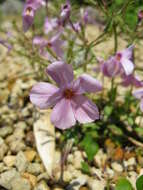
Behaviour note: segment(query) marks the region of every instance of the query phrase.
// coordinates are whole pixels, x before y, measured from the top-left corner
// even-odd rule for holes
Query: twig
[[[135,145],[143,148],[143,143],[140,142],[131,137],[127,137],[128,140]]]

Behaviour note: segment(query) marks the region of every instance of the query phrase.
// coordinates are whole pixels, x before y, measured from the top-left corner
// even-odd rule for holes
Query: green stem
[[[115,22],[114,21],[113,25],[114,39],[114,55],[117,51],[118,47],[118,41],[117,30],[117,26]]]

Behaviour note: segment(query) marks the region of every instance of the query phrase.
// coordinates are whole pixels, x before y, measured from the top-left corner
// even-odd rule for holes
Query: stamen
[[[64,97],[67,99],[71,99],[74,95],[74,93],[72,89],[66,89],[64,92]]]

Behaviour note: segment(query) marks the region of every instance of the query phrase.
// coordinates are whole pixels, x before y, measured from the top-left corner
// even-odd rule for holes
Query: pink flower
[[[100,68],[104,75],[108,77],[114,77],[118,75],[125,75],[127,76],[132,74],[134,69],[134,65],[132,61],[132,56],[133,46],[131,46],[126,49],[122,51],[116,53],[115,56],[110,57],[107,61],[102,60],[104,59],[99,59]]]
[[[71,11],[71,8],[70,1],[68,0],[67,1],[65,5],[62,5],[61,9],[60,20],[63,26],[69,19]]]
[[[49,34],[47,33],[54,31],[52,30],[56,30],[60,28],[60,23],[58,22],[60,22],[57,18],[49,19],[48,16],[45,20],[44,28],[45,34]]]
[[[116,53],[115,58],[121,65],[122,71],[124,73],[127,75],[133,74],[132,73],[134,69],[134,65],[132,61],[133,51],[133,46],[129,46],[129,47],[122,51]]]
[[[122,76],[123,82],[122,80],[122,85],[126,87],[130,85],[132,85],[136,87],[143,87],[143,82],[140,80],[138,76],[134,76],[133,74],[129,75],[124,75]]]
[[[33,43],[33,44],[38,46],[39,48],[39,54],[45,58],[45,59],[52,60],[51,56],[48,51],[47,49],[46,51],[46,47],[50,48],[56,55],[58,57],[62,58],[63,56],[63,52],[62,47],[63,41],[59,39],[60,34],[57,35],[53,37],[49,40],[46,39],[42,37],[38,36],[34,38]]]
[[[141,100],[140,104],[140,108],[143,113],[143,88],[133,91],[133,96],[136,97],[136,98]]]
[[[138,23],[140,23],[142,21],[143,17],[143,10],[140,10],[138,13]]]
[[[92,122],[98,119],[99,119],[99,114],[97,106],[85,96],[82,95],[87,92],[89,93],[101,91],[102,87],[99,81],[86,74],[81,75],[78,79],[74,81],[72,66],[68,64],[66,64],[62,62],[54,62],[53,64],[49,65],[46,71],[49,76],[57,83],[58,87],[55,86],[49,83],[41,82],[35,85],[32,89],[30,95],[30,99],[33,104],[37,106],[41,109],[46,109],[54,106],[53,110],[51,114],[51,120],[55,127],[62,129],[66,129],[71,127],[75,125],[76,124],[76,120],[80,123],[85,123]]]
[[[110,57],[107,61],[105,61],[102,59],[98,59],[99,63],[100,63],[100,67],[101,71],[105,76],[110,77],[114,77],[120,74],[121,70],[121,68],[120,64],[114,57]]]
[[[36,10],[38,9],[43,5],[45,5],[45,1],[43,0],[27,0],[25,4],[24,9],[22,14],[23,20],[23,28],[24,32],[28,32],[26,31],[31,27],[33,23]]]

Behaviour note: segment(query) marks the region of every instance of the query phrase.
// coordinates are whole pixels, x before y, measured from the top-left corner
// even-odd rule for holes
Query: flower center
[[[117,61],[120,61],[122,56],[121,53],[117,53],[116,56]]]
[[[29,6],[26,10],[26,14],[27,16],[31,16],[32,14],[32,8],[30,7]]]
[[[72,89],[66,89],[64,92],[64,97],[67,99],[71,99],[74,95],[74,93]]]

